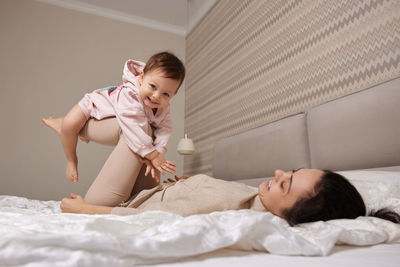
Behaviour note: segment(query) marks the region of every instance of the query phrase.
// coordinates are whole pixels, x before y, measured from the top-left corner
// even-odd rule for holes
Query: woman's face
[[[298,169],[300,170],[285,172],[281,170],[275,170],[275,174],[272,180],[261,183],[258,188],[258,194],[263,205],[267,210],[278,216],[283,217],[282,211],[293,206],[300,198],[313,196],[315,194],[314,189],[315,184],[320,181],[323,171],[314,169]]]

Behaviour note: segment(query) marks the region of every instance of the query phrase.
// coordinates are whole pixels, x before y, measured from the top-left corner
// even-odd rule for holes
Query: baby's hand
[[[151,162],[156,169],[160,171],[164,176],[165,172],[165,171],[171,173],[171,174],[175,172],[176,172],[176,165],[172,162],[166,160],[162,154],[158,154]]]

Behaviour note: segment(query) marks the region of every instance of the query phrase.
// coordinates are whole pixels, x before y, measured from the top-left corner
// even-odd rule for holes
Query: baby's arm
[[[165,159],[160,153],[164,153],[166,150],[166,146],[169,136],[170,135],[163,131],[161,133],[162,138],[157,140],[163,140],[162,145],[159,149],[157,144],[153,144],[153,139],[147,134],[148,126],[148,121],[142,106],[137,99],[140,96],[134,95],[129,95],[127,91],[122,91],[119,98],[118,102],[114,107],[117,119],[121,128],[128,146],[136,153],[140,155],[141,157],[146,158],[151,161],[152,165],[164,175],[166,171],[172,173],[176,172],[176,165],[173,163],[165,160]],[[160,128],[167,129],[166,125]],[[171,128],[168,132],[173,129]]]
[[[172,134],[173,130],[173,122],[170,114],[169,107],[166,107],[161,116],[164,116],[162,120],[154,125],[156,129],[155,128],[154,134],[155,138],[154,143],[156,150],[163,154],[165,154],[167,150],[167,146],[169,139]]]
[[[149,159],[155,168],[161,172],[164,175],[166,171],[172,174],[172,173],[176,172],[176,164],[165,159],[163,155],[156,150],[153,151],[145,156],[145,158]]]

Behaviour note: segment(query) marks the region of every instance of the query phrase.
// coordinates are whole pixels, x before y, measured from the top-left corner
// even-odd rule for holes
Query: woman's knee
[[[82,128],[79,135],[89,140],[103,145],[112,146],[116,146],[119,140],[121,132],[121,129],[116,118],[115,117],[106,118],[101,120],[95,120],[97,119],[90,118]]]

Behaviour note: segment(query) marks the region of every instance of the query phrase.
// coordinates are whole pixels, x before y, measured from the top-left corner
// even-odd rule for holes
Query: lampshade
[[[178,153],[184,155],[190,155],[194,153],[195,149],[193,141],[191,139],[187,138],[187,134],[185,134],[185,137],[180,140],[178,144],[177,149]]]

